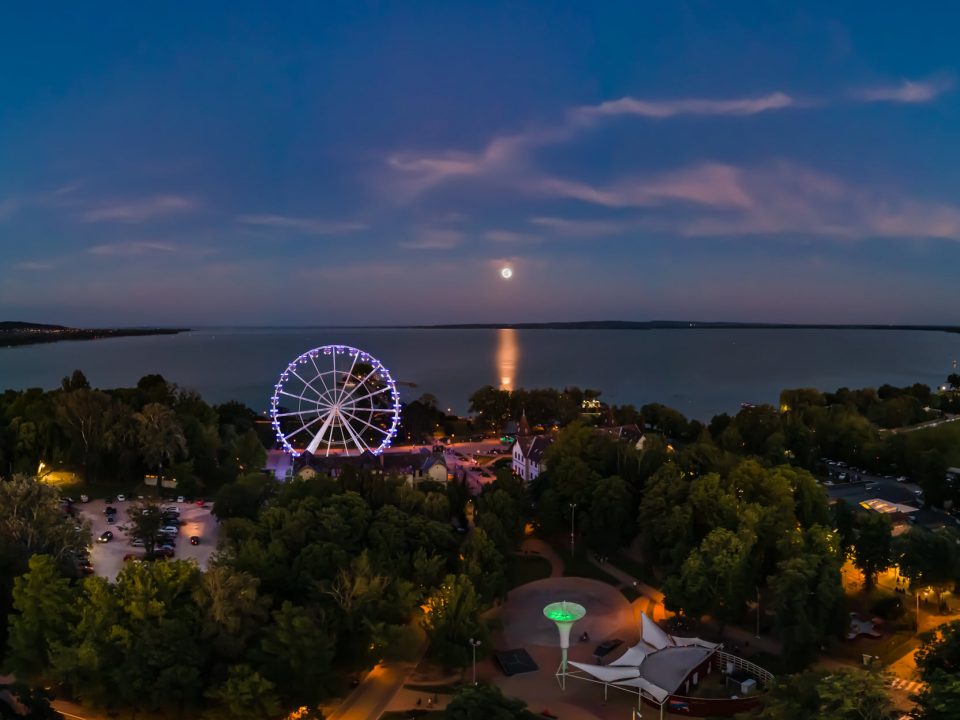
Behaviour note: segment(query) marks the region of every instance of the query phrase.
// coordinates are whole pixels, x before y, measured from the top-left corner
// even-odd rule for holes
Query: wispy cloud
[[[192,198],[176,195],[159,195],[140,199],[104,204],[86,211],[81,215],[86,222],[116,222],[132,224],[142,223],[150,220],[189,213],[197,207],[197,202]]]
[[[112,257],[122,257],[139,256],[149,254],[169,254],[177,252],[180,248],[170,243],[151,241],[127,241],[123,242],[95,245],[88,248],[87,252],[92,255]]]
[[[56,266],[52,263],[43,261],[25,261],[14,264],[17,269],[29,271],[45,271],[53,269]]]
[[[946,77],[932,80],[922,81],[904,80],[898,84],[854,91],[853,95],[855,99],[865,102],[887,102],[911,104],[931,102],[952,89],[952,81]]]
[[[10,217],[19,210],[23,203],[21,199],[16,197],[9,197],[0,199],[0,221]]]
[[[539,242],[541,237],[528,233],[506,230],[491,230],[484,233],[484,237],[492,242],[510,244],[527,244]]]
[[[464,240],[465,236],[463,232],[457,230],[433,228],[421,229],[411,240],[399,243],[400,247],[407,249],[430,250],[447,250],[456,247]]]
[[[392,154],[385,160],[390,174],[385,185],[394,198],[401,201],[410,201],[423,193],[450,182],[494,178],[504,187],[512,188],[525,183],[538,174],[531,170],[531,155],[540,148],[570,141],[617,118],[632,117],[659,120],[684,116],[740,118],[789,110],[853,102],[874,103],[878,102],[919,103],[932,101],[952,87],[948,79],[924,81],[904,81],[898,85],[853,91],[841,96],[799,99],[787,93],[778,91],[752,96],[725,98],[648,99],[628,96],[595,104],[570,108],[554,126],[535,128],[520,133],[496,135],[477,151],[450,150],[435,152],[406,151]],[[544,186],[552,185],[555,194],[573,197],[592,194],[591,190],[566,181],[539,178]],[[631,192],[629,188],[614,188],[591,198],[613,206],[640,204],[636,199],[621,198]]]
[[[794,107],[799,104],[794,98],[782,92],[776,92],[756,97],[725,99],[713,99],[693,98],[670,100],[649,100],[627,97],[601,103],[597,105],[578,107],[571,112],[574,117],[581,120],[592,120],[600,117],[621,116],[625,115],[649,118],[668,118],[685,115],[706,116],[747,116]]]
[[[729,208],[748,208],[754,201],[741,185],[739,168],[727,164],[707,163],[693,167],[646,177],[622,179],[604,186],[593,186],[587,183],[557,178],[543,177],[532,179],[527,188],[532,192],[544,195],[576,199],[589,203],[614,208],[655,206],[670,202],[686,202],[714,207]]]
[[[620,234],[629,228],[630,223],[622,221],[569,218],[542,216],[530,217],[528,222],[553,234],[568,237],[594,237]]]
[[[331,235],[355,232],[365,230],[368,226],[364,223],[349,221],[332,221],[319,218],[299,217],[270,214],[261,214],[259,215],[244,215],[237,218],[238,222],[244,225],[278,229],[290,230],[300,233],[312,235]]]

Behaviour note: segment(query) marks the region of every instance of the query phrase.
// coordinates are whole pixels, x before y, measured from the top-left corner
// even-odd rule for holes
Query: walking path
[[[521,544],[521,552],[535,554],[539,555],[550,562],[551,568],[551,573],[550,577],[559,577],[563,576],[564,570],[564,565],[563,561],[560,557],[547,542],[539,538],[531,537],[526,537]]]
[[[414,659],[409,661],[390,661],[379,664],[368,674],[360,685],[328,716],[328,720],[377,720],[381,716],[396,694],[401,690],[410,674],[414,671],[424,656],[428,645],[425,633],[419,625],[414,625],[420,637],[420,645]]]

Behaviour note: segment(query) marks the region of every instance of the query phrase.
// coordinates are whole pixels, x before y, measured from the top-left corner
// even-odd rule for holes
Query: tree
[[[187,452],[186,441],[181,427],[173,410],[164,405],[154,402],[147,405],[134,416],[138,428],[137,435],[142,457],[147,466],[162,471],[164,464],[168,466]]]
[[[470,658],[469,639],[486,640],[486,629],[479,617],[480,608],[475,589],[470,579],[463,575],[448,575],[439,589],[425,604],[425,616],[423,624],[430,641],[429,653],[446,667],[464,667]]]
[[[205,716],[211,720],[262,720],[280,715],[281,705],[275,690],[275,685],[248,665],[235,665],[230,667],[227,680],[206,693],[208,698],[219,704],[207,712]]]
[[[471,686],[464,687],[457,691],[447,708],[444,715],[447,720],[532,720],[536,717],[527,710],[526,704],[522,700],[505,697],[500,689],[493,685],[480,685],[475,687]]]
[[[81,460],[84,471],[84,479],[89,482],[91,466],[99,467],[102,459],[102,453],[108,443],[109,431],[113,422],[113,400],[105,393],[82,387],[60,394],[57,400],[57,416],[75,443],[81,450]]]
[[[49,667],[54,646],[61,641],[73,621],[72,604],[74,594],[67,579],[61,577],[54,559],[47,555],[34,555],[29,562],[29,572],[15,580],[13,595],[13,605],[17,613],[11,617],[9,640],[9,660],[16,671],[24,680],[42,677]]]
[[[921,588],[930,587],[936,593],[938,607],[942,592],[952,589],[958,577],[958,554],[955,539],[948,534],[932,533],[916,528],[911,528],[908,532],[893,540],[893,555],[897,560],[901,573],[910,579],[912,589],[918,592]]]
[[[132,504],[128,510],[128,521],[122,527],[123,531],[130,537],[142,542],[146,556],[152,556],[157,545],[158,537],[165,524],[161,507],[157,502],[150,500],[145,500]]]
[[[272,622],[267,629],[261,645],[266,661],[263,673],[273,682],[281,696],[287,701],[296,703],[313,704],[324,695],[331,673],[331,665],[334,654],[334,640],[325,628],[326,623],[315,614],[286,600],[279,609],[272,614]]]
[[[861,670],[841,670],[828,673],[821,671],[810,671],[796,675],[789,675],[778,678],[766,697],[761,708],[750,713],[737,716],[738,720],[891,720],[893,710],[885,688],[883,675]]]
[[[475,528],[461,547],[461,572],[471,580],[481,598],[488,603],[505,596],[508,587],[504,558],[482,528]]]
[[[853,551],[853,563],[863,573],[865,587],[868,591],[874,587],[877,574],[887,569],[891,563],[892,548],[891,525],[889,518],[885,515],[873,512],[866,512],[860,516],[856,542]]]
[[[960,620],[939,626],[936,630],[922,634],[921,644],[916,653],[915,658],[924,686],[916,698],[918,705],[917,719],[922,720],[951,720],[960,716]]]
[[[599,553],[606,555],[613,554],[634,536],[635,501],[627,485],[620,477],[612,476],[599,481],[595,487],[589,508],[587,512],[585,533],[588,544]]]
[[[716,528],[708,534],[699,547],[692,551],[681,567],[680,574],[669,577],[664,585],[665,603],[670,610],[680,610],[697,618],[708,611],[722,622],[727,622],[737,617],[742,610],[752,586],[748,579],[750,555],[755,545],[755,538],[748,529],[738,534],[724,528]]]

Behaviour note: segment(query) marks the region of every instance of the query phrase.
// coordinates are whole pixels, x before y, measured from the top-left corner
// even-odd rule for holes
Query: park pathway
[[[533,537],[526,537],[521,544],[521,553],[535,554],[541,556],[549,562],[551,566],[551,572],[550,577],[561,577],[564,573],[564,562],[548,543],[539,538]]]

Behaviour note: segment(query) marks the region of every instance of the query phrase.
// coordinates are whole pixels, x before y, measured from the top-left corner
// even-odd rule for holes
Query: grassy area
[[[608,559],[609,563],[617,568],[654,587],[658,587],[660,583],[651,565],[639,562],[621,553],[619,553]]]
[[[614,585],[621,584],[618,580],[588,560],[587,552],[582,547],[578,547],[575,555],[571,556],[569,545],[562,542],[551,542],[552,547],[561,558],[564,565],[564,576],[573,577],[583,577],[597,580]]]
[[[421,709],[397,711],[389,711],[384,713],[380,716],[382,720],[407,720],[413,718],[418,718],[430,715],[443,716],[443,711],[433,711]]]
[[[533,555],[514,554],[509,557],[508,577],[511,589],[524,584],[549,577],[551,572],[551,566],[549,561],[542,557]]]

